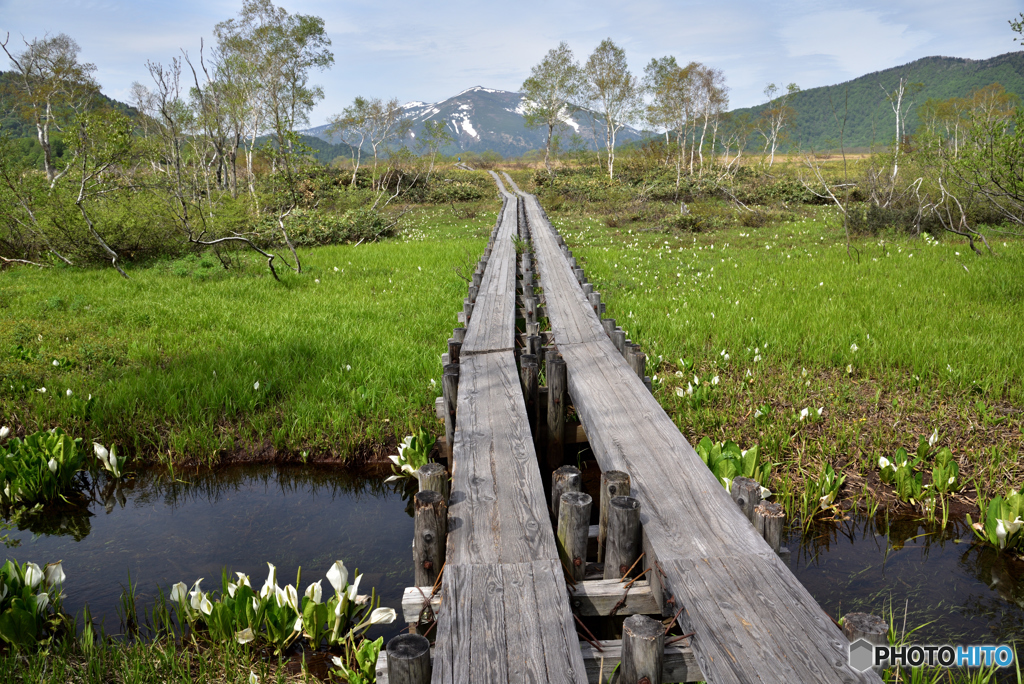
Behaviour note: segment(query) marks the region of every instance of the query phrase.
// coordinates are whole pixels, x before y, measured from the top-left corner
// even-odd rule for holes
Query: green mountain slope
[[[918,125],[917,110],[919,105],[932,98],[939,100],[966,96],[975,90],[998,82],[1009,92],[1024,98],[1024,51],[1008,53],[984,60],[975,60],[946,57],[927,57],[908,64],[868,74],[839,85],[809,89],[793,96],[789,103],[797,114],[790,131],[791,142],[799,144],[802,149],[826,150],[839,148],[840,129],[833,114],[833,105],[841,122],[846,111],[845,144],[847,148],[867,148],[873,145],[886,145],[895,138],[895,115],[883,89],[891,92],[901,76],[913,83],[922,83],[923,87],[909,98],[914,104],[907,120],[907,132],[912,133]],[[735,111],[734,113],[750,113],[756,118],[765,105]]]

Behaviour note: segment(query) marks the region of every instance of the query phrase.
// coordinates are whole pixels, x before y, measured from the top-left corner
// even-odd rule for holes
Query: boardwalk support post
[[[731,490],[730,490],[732,497],[748,519],[754,525],[754,513],[755,509],[761,501],[760,485],[755,481],[749,478],[743,477],[737,477],[732,481]]]
[[[539,368],[538,357],[534,354],[527,351],[521,355],[520,360],[521,365],[520,372],[526,409],[532,434],[537,435],[538,400],[539,394]]]
[[[579,582],[583,580],[586,574],[586,554],[592,497],[582,492],[566,492],[561,495],[559,506],[557,534],[560,549],[563,555],[563,562],[574,581]]]
[[[780,553],[783,524],[785,520],[785,513],[783,507],[779,504],[763,501],[754,508],[754,525],[757,530],[776,553]]]
[[[419,484],[419,491],[434,491],[441,494],[446,504],[449,500],[450,487],[448,474],[445,468],[442,464],[433,462],[422,465],[417,472],[417,477]]]
[[[611,498],[618,496],[630,496],[630,475],[622,471],[608,471],[601,474],[601,479],[599,511],[598,558],[598,562],[603,562],[607,536],[608,522],[608,509]]]
[[[847,613],[843,620],[842,630],[851,643],[859,639],[864,639],[875,645],[887,646],[888,623],[880,617],[865,613]]]
[[[452,465],[452,459],[456,421],[457,400],[459,373],[459,364],[448,363],[444,367],[442,382],[442,389],[445,411],[445,456],[450,469]]]
[[[577,492],[581,491],[581,472],[576,466],[566,465],[560,467],[553,471],[552,475],[551,492],[551,512],[553,517],[557,522],[559,515],[559,506],[562,494],[569,492]]]
[[[427,684],[431,681],[432,669],[429,640],[425,636],[414,634],[401,634],[388,641],[386,648],[388,678],[389,684]]]
[[[616,579],[624,577],[639,556],[641,545],[640,522],[640,504],[637,499],[626,496],[616,496],[611,498],[608,509],[607,537],[605,548],[603,579]]]
[[[547,414],[548,440],[546,456],[548,467],[553,469],[559,467],[563,462],[565,414],[566,410],[567,367],[565,361],[557,354],[549,353],[546,362],[546,374],[548,386],[548,410]]]
[[[415,532],[413,548],[414,562],[414,574],[416,586],[433,586],[444,563],[446,546],[448,507],[441,493],[429,490],[418,492],[414,498],[414,528]]]
[[[618,681],[630,684],[645,682],[649,684],[661,684],[664,655],[664,624],[645,615],[633,615],[625,619],[622,632],[622,658]]]

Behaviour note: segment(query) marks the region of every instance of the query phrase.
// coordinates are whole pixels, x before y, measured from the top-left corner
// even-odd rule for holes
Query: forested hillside
[[[916,93],[912,87],[907,100],[912,103],[907,120],[907,134],[912,133],[919,126],[918,110],[928,99],[947,100],[954,97],[962,98],[983,87],[998,83],[1007,91],[1018,96],[1024,95],[1024,52],[1014,52],[983,60],[975,60],[947,57],[927,57],[902,66],[868,74],[839,85],[809,89],[795,94],[788,102],[796,114],[788,134],[790,144],[797,143],[804,149],[826,150],[839,148],[841,121],[846,117],[844,142],[847,148],[867,148],[873,145],[886,145],[895,138],[895,114],[885,91],[891,92],[902,76],[912,84],[921,84]],[[749,114],[756,120],[763,106],[732,111],[733,116]],[[756,138],[751,137],[751,145],[757,145]]]

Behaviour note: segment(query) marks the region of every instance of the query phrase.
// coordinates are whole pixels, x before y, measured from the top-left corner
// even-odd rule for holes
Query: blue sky
[[[316,75],[314,81],[325,87],[325,100],[312,112],[311,123],[317,125],[361,95],[436,102],[474,85],[517,91],[532,66],[564,39],[581,61],[607,36],[625,49],[631,69],[638,74],[652,58],[672,54],[681,62],[696,60],[724,70],[733,108],[761,103],[765,83],[796,83],[805,88],[832,84],[926,56],[941,55],[980,59],[1020,49],[1006,22],[1024,9],[1022,0],[787,0],[783,2],[740,0],[635,0],[627,3],[607,1],[519,0],[512,2],[430,2],[399,0],[282,0],[278,3],[290,12],[318,15],[325,20],[336,62],[331,70]],[[183,48],[197,55],[201,37],[209,43],[214,23],[236,15],[242,0],[131,0],[50,0],[44,4],[26,0],[0,0],[0,37],[10,31],[12,41],[63,32],[75,38],[82,48],[81,59],[97,65],[97,78],[106,94],[126,101],[133,80],[149,85],[145,61],[167,62]]]

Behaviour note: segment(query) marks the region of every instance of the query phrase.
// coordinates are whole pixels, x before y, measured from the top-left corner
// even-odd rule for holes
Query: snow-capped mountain
[[[446,122],[448,131],[455,143],[446,151],[450,153],[469,150],[480,152],[492,150],[506,156],[516,156],[533,149],[543,149],[546,137],[546,128],[527,129],[524,124],[525,98],[521,93],[484,88],[477,85],[438,103],[409,102],[402,106],[412,123],[410,134],[402,143],[413,148],[427,121],[442,120]],[[598,145],[604,145],[604,128],[600,116],[594,122],[589,112],[582,110],[566,118],[566,129],[561,132],[562,146],[567,148],[574,133],[579,134],[590,148],[594,147],[595,131]],[[642,137],[640,131],[628,127],[618,131],[617,142],[624,142]],[[323,138],[326,125],[303,132]]]

